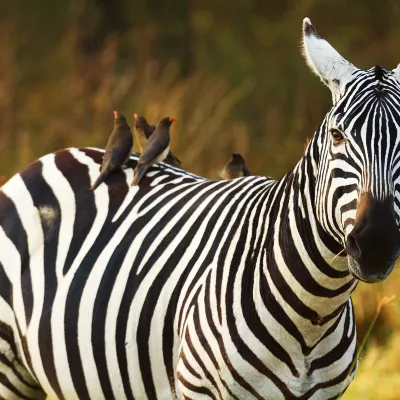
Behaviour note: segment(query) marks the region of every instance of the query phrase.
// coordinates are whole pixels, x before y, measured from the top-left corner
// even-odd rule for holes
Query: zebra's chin
[[[347,257],[348,261],[348,265],[349,271],[354,278],[360,281],[367,283],[375,283],[384,281],[390,274],[394,268],[395,264],[395,261],[387,264],[385,273],[366,274],[362,273],[362,266],[352,257],[348,255]]]

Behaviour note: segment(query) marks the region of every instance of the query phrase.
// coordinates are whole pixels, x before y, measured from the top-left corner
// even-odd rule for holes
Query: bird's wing
[[[122,131],[124,132],[119,132],[119,136],[114,138],[110,145],[107,149],[106,153],[107,157],[107,161],[111,169],[117,168],[122,166],[131,154],[133,146],[133,137],[131,131]]]
[[[141,164],[150,163],[156,159],[169,145],[169,138],[165,135],[154,137],[153,134],[147,142],[146,148],[141,155],[139,162]]]
[[[101,166],[101,171],[103,171],[110,162],[111,160],[112,151],[111,148],[107,148],[106,146],[106,150],[104,154]]]
[[[243,176],[250,176],[252,175],[250,171],[249,170],[245,164],[242,169],[243,173]]]
[[[152,124],[148,126],[147,129],[145,129],[143,130],[146,137],[148,139],[152,136],[155,131],[156,127],[157,126]]]
[[[102,172],[106,166],[110,163],[113,150],[113,144],[115,140],[117,131],[115,127],[109,136],[106,144],[105,151],[102,162],[101,168]]]
[[[122,166],[131,154],[132,150],[132,145],[130,146],[127,145],[120,148],[114,150],[111,155],[110,159],[110,163],[111,167],[118,167]]]

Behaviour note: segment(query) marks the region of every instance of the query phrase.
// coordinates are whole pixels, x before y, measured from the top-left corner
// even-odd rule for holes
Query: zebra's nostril
[[[349,234],[347,239],[346,246],[346,250],[348,255],[349,255],[357,261],[359,261],[361,258],[361,251],[359,246],[354,236],[355,235]]]

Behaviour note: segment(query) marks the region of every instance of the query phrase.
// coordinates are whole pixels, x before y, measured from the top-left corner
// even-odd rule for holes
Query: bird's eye
[[[345,141],[345,139],[343,134],[344,133],[339,130],[335,128],[332,128],[330,131],[332,137],[333,143],[334,145],[338,145]]]

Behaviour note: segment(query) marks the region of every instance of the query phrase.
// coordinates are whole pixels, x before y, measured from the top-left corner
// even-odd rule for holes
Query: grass
[[[399,264],[386,282],[370,285],[360,282],[353,296],[356,318],[358,336],[360,345],[363,338],[368,335],[368,340],[360,356],[359,367],[354,380],[342,398],[342,400],[396,400],[400,399],[400,301],[398,297],[381,309],[372,331],[368,334],[368,328],[376,316],[380,301],[385,296],[390,297],[396,295],[400,291]]]
[[[387,344],[382,346],[376,344],[372,344],[365,355],[360,362],[358,371],[354,380],[341,400],[398,400],[400,397],[400,334],[394,334]]]
[[[392,295],[394,296],[388,297],[386,296],[382,298],[377,307],[375,314],[368,327],[362,339],[360,344],[359,344],[356,357],[349,370],[350,371],[352,371],[357,360],[361,361],[361,355],[369,337],[376,322],[381,312],[383,307],[384,307],[394,300],[396,297],[396,295]]]

